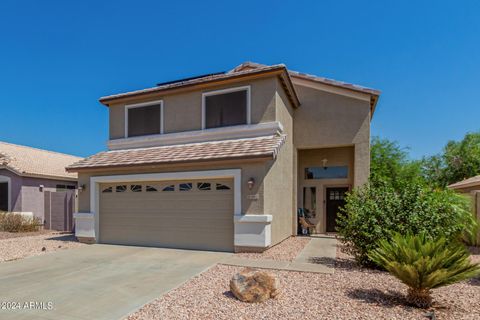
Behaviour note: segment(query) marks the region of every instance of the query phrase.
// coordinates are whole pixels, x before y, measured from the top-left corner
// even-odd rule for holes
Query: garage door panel
[[[194,181],[143,182],[121,183],[109,185],[101,185],[100,191],[108,191],[100,193],[100,242],[105,243],[169,247],[180,248],[226,251],[233,251],[233,180]],[[191,190],[185,191],[180,191],[180,184],[191,183]],[[174,191],[161,191],[166,186],[174,186]],[[117,192],[117,186],[121,186],[120,190],[125,192]],[[209,188],[211,190],[202,190],[198,187]],[[217,184],[223,187],[216,190]]]

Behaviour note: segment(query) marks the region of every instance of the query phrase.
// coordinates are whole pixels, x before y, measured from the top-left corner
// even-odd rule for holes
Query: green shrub
[[[392,231],[404,234],[410,233],[415,234],[424,233],[430,240],[442,236],[450,240],[463,238],[466,232],[470,234],[476,223],[469,209],[468,200],[463,197],[449,190],[432,190],[420,184],[413,183],[405,185],[402,189],[396,190],[388,184],[381,184],[369,185],[354,190],[346,197],[346,204],[339,214],[337,221],[337,229],[345,246],[345,250],[354,256],[359,263],[365,266],[374,266],[367,253],[377,248],[380,240],[389,239]]]
[[[38,231],[40,226],[41,226],[41,222],[39,218],[35,217],[30,217],[20,214],[16,213],[0,212],[0,231],[13,232],[31,232]]]
[[[431,240],[423,233],[416,235],[408,234],[404,236],[396,232],[390,240],[380,240],[378,248],[370,252],[369,256],[371,260],[384,268],[408,287],[407,301],[413,305],[422,308],[431,307],[432,299],[430,294],[432,289],[452,284],[475,276],[480,274],[480,265],[472,263],[469,258],[469,253],[465,246],[458,242],[450,242],[444,237]]]

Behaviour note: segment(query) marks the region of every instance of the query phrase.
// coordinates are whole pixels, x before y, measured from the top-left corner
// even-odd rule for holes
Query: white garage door
[[[224,251],[233,251],[234,233],[233,213],[234,209],[233,198],[233,180],[184,180],[180,181],[156,182],[135,182],[108,184],[100,184],[99,239],[101,243],[166,247],[175,248]]]

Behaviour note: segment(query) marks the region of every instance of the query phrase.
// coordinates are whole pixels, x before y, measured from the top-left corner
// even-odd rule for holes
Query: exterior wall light
[[[249,191],[250,190],[252,190],[254,186],[255,182],[255,179],[254,178],[250,178],[247,183]]]
[[[80,192],[84,191],[86,187],[85,184],[81,184],[83,185],[78,186],[78,191]]]
[[[42,192],[43,192],[44,186],[45,185],[39,185],[39,191]]]
[[[327,169],[327,165],[328,159],[325,158],[323,159],[322,160],[323,169],[326,170]]]

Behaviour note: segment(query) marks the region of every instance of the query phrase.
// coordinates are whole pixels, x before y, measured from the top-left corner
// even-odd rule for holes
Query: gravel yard
[[[205,272],[159,299],[145,306],[133,315],[129,316],[127,320],[146,319],[427,319],[426,311],[404,306],[403,298],[406,288],[394,278],[384,272],[358,268],[351,258],[337,250],[336,270],[334,274],[321,274],[280,271],[273,271],[280,279],[282,291],[280,297],[262,304],[251,304],[240,302],[233,298],[229,290],[229,281],[232,275],[242,268],[218,265]],[[435,313],[437,319],[480,319],[480,279],[475,279],[435,290],[433,295],[436,302]],[[478,250],[474,259],[479,260],[480,256]]]
[[[44,254],[60,250],[69,249],[85,245],[77,242],[75,236],[70,234],[61,234],[49,231],[42,231],[44,232],[32,233],[35,235],[20,236],[16,236],[6,237],[4,231],[0,242],[0,262],[21,259],[26,257]],[[21,233],[15,233],[9,235],[26,235]]]
[[[42,231],[30,232],[8,232],[0,231],[0,240],[14,238],[24,237],[42,235],[47,234],[51,234],[52,232],[48,230],[40,230]]]
[[[296,257],[310,241],[310,238],[306,237],[290,237],[283,241],[279,244],[261,253],[239,253],[235,254],[236,257],[252,259],[256,259],[257,260],[262,259],[282,261],[293,261]]]

